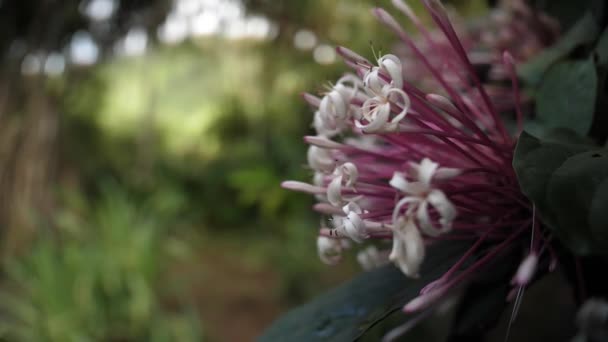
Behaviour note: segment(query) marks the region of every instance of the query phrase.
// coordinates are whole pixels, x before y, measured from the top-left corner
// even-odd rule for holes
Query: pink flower
[[[431,304],[494,260],[504,251],[515,246],[515,242],[532,236],[530,254],[536,257],[526,259],[515,276],[513,283],[520,287],[528,285],[539,259],[551,251],[541,233],[531,233],[540,229],[535,222],[532,205],[521,192],[511,163],[515,144],[523,119],[513,57],[507,51],[502,54],[501,65],[513,82],[510,91],[515,101],[519,131],[514,134],[508,131],[491,96],[487,92],[442,5],[437,0],[424,0],[424,4],[443,38],[428,32],[409,8],[401,1],[394,1],[395,5],[407,15],[421,32],[425,48],[421,50],[419,40],[414,40],[388,12],[377,7],[372,13],[397,36],[435,85],[431,92],[417,87],[403,66],[411,62],[391,54],[381,56],[375,64],[347,48],[339,47],[337,51],[358,76],[350,75],[339,80],[333,88],[320,99],[307,93],[303,96],[315,110],[315,126],[318,136],[304,138],[310,145],[308,159],[310,168],[316,172],[314,186],[292,181],[283,183],[284,188],[315,194],[320,201],[315,210],[332,217],[333,227],[320,229],[320,252],[326,262],[333,264],[338,259],[324,256],[338,250],[339,243],[330,244],[326,239],[351,240],[355,242],[374,241],[380,251],[374,254],[374,263],[381,264],[376,258],[382,256],[393,262],[408,276],[417,277],[429,245],[441,240],[468,240],[472,247],[441,277],[427,286],[418,297],[406,306],[406,311],[413,311]],[[472,255],[476,256],[474,262],[465,263]]]

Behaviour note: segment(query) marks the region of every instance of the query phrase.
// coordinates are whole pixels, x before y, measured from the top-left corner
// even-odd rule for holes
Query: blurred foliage
[[[9,281],[2,293],[1,307],[5,318],[0,323],[0,332],[7,341],[20,341],[200,341],[202,337],[197,317],[187,311],[173,312],[165,309],[162,302],[161,273],[173,256],[184,255],[184,245],[170,236],[159,220],[151,220],[145,208],[138,208],[131,203],[126,195],[113,187],[105,187],[99,201],[92,207],[77,198],[72,199],[73,208],[58,215],[57,229],[60,236],[50,233],[41,235],[31,251],[22,257],[8,262],[6,268]]]
[[[10,78],[1,73],[0,90],[8,88],[19,103],[7,110],[1,107],[0,126],[8,130],[5,119],[11,118],[10,124],[40,134],[27,119],[38,113],[37,107],[25,110],[34,90],[47,97],[42,101],[58,125],[52,144],[42,141],[37,146],[53,146],[52,152],[40,151],[54,162],[38,172],[51,175],[44,190],[26,183],[15,192],[31,189],[53,192],[45,215],[37,208],[27,208],[28,217],[36,224],[38,239],[22,255],[4,260],[7,281],[0,283],[2,308],[1,331],[6,340],[29,341],[145,340],[156,341],[197,341],[201,339],[200,318],[188,310],[201,312],[200,308],[166,302],[190,303],[191,298],[174,293],[170,277],[175,253],[182,255],[181,262],[199,267],[199,260],[189,252],[213,246],[222,254],[231,254],[249,268],[264,268],[278,276],[278,292],[270,294],[276,306],[296,304],[353,273],[352,262],[338,271],[321,264],[316,255],[317,216],[310,210],[311,198],[282,190],[278,185],[285,179],[307,180],[312,173],[304,167],[306,148],[301,137],[310,133],[311,111],[299,97],[300,92],[322,93],[324,82],[337,79],[346,69],[341,62],[325,65],[316,63],[310,50],[303,51],[293,48],[293,36],[300,28],[315,32],[319,44],[344,45],[372,59],[372,49],[389,51],[394,37],[372,17],[368,9],[377,3],[390,6],[388,1],[272,1],[256,0],[244,1],[248,11],[269,17],[278,25],[279,33],[274,39],[265,41],[229,40],[211,37],[190,40],[177,46],[156,46],[139,58],[114,57],[106,50],[132,26],[142,25],[152,34],[168,8],[168,1],[123,1],[109,35],[93,34],[104,47],[102,63],[90,68],[73,68],[56,78],[19,76],[19,63],[13,61],[3,66],[13,68]],[[0,38],[5,54],[12,39],[21,40],[25,35],[29,51],[59,49],[74,31],[87,27],[88,23],[77,15],[76,2],[51,2],[38,7],[36,0],[0,6],[7,27]],[[16,129],[17,143],[6,143],[24,160],[14,174],[36,169],[35,156],[22,151],[29,136]],[[451,1],[472,11],[479,10],[481,1]],[[197,291],[208,291],[208,287],[222,287],[212,279]],[[210,259],[207,266],[222,269]],[[229,274],[237,283],[240,274]],[[231,329],[230,316],[225,325]]]

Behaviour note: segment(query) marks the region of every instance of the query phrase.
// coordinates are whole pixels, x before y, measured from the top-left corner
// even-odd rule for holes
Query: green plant
[[[170,259],[171,238],[165,227],[158,224],[163,218],[154,217],[135,206],[126,195],[114,187],[106,187],[98,204],[90,208],[82,207],[83,213],[65,212],[60,217],[57,233],[53,236],[43,234],[27,255],[7,262],[8,282],[0,293],[4,317],[0,322],[0,331],[5,339],[15,341],[200,341],[202,336],[197,317],[187,312],[170,312],[163,307],[159,283],[163,270]],[[73,204],[72,210],[79,207]]]

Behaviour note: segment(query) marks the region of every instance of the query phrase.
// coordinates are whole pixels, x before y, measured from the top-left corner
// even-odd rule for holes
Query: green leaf
[[[429,247],[428,256],[422,266],[421,279],[407,279],[399,270],[392,265],[388,265],[372,271],[363,273],[350,281],[334,289],[306,304],[292,310],[273,323],[258,340],[261,341],[289,341],[293,342],[334,341],[351,341],[359,337],[375,324],[402,307],[406,303],[418,295],[423,286],[437,278],[455,262],[456,258],[464,253],[468,245],[450,242],[436,245]],[[412,316],[403,314],[403,319],[408,320]]]
[[[588,13],[577,21],[571,29],[555,44],[530,61],[522,65],[518,69],[518,74],[528,86],[537,86],[542,79],[544,74],[553,64],[567,56],[578,46],[588,44],[594,41],[599,31],[599,27],[591,13]]]
[[[602,242],[606,237],[605,209],[599,208],[608,208],[606,186],[602,183],[608,173],[606,150],[599,150],[584,139],[562,131],[561,133],[549,134],[547,138],[541,141],[525,132],[520,136],[514,155],[513,164],[522,192],[535,203],[538,213],[544,223],[551,228],[564,244],[577,254],[606,253],[606,244]]]
[[[567,158],[579,152],[587,150],[588,146],[575,143],[571,144],[555,142],[552,138],[542,141],[524,131],[520,136],[514,153],[513,166],[516,172],[522,192],[532,200],[539,207],[545,207],[545,196],[547,184],[550,176]]]
[[[587,12],[591,12],[598,23],[602,21],[603,17],[603,10],[605,6],[605,0],[579,0],[575,1],[571,0],[536,0],[537,6],[540,11],[559,21],[561,28],[566,29],[570,28],[581,17]]]
[[[608,252],[608,224],[606,212],[608,206],[608,150],[594,150],[577,154],[567,159],[552,175],[547,187],[547,203],[554,219],[554,230],[569,247],[576,252],[583,255]]]
[[[592,59],[586,60],[561,62],[551,67],[543,79],[536,97],[536,103],[538,120],[548,128],[566,127],[573,130],[582,135],[586,135],[589,131],[593,122],[598,82],[595,66]]]

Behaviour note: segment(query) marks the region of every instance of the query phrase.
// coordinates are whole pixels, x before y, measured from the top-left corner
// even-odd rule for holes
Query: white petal
[[[329,150],[320,148],[315,146],[310,146],[307,153],[308,164],[313,170],[317,171],[321,171],[330,172],[334,169],[335,163],[333,159]]]
[[[453,221],[456,216],[457,212],[455,208],[442,191],[436,189],[431,191],[425,200],[419,205],[416,216],[420,224],[421,231],[430,236],[437,236],[451,231]],[[428,212],[429,208],[428,209],[429,204],[433,206],[439,215],[439,227],[436,227],[433,223]]]
[[[434,162],[428,158],[424,158],[420,163],[421,164],[416,164],[415,168],[417,172],[417,177],[419,181],[425,184],[430,184],[433,176],[435,172],[439,165],[439,164]]]
[[[393,247],[389,259],[395,263],[405,275],[412,277],[418,277],[419,269],[425,256],[425,249],[423,240],[415,224],[410,220],[403,222],[403,219],[398,226],[394,228]]]
[[[350,73],[347,73],[339,79],[336,83],[338,85],[344,85],[351,88],[355,89],[363,86],[363,82],[362,81],[359,77],[354,74]]]
[[[403,84],[403,78],[401,62],[397,56],[388,54],[380,58],[378,62],[379,66],[387,72],[391,78],[393,82],[393,86],[397,88],[402,88]]]
[[[407,187],[408,183],[409,183],[405,177],[405,174],[401,172],[394,172],[393,176],[389,182],[389,186],[390,185],[398,190],[402,192],[406,192]]]
[[[344,177],[345,181],[345,186],[350,187],[351,187],[356,183],[358,176],[358,170],[355,164],[354,164],[350,162],[346,162],[348,163],[344,163],[341,167],[341,173]]]
[[[330,105],[332,106],[330,114],[335,118],[339,118],[343,119],[346,118],[347,114],[348,105],[350,101],[350,98],[343,98],[342,93],[336,90],[332,90],[327,96],[330,100]]]
[[[390,130],[393,131],[397,129],[399,124],[405,117],[408,113],[410,106],[410,100],[408,95],[400,89],[393,88],[388,92],[388,96],[397,94],[402,99],[399,103],[402,108],[400,112],[393,117],[390,122]]]
[[[440,216],[440,224],[442,224],[442,231],[446,232],[451,230],[451,225],[457,214],[457,211],[453,204],[449,200],[443,191],[436,189],[430,192],[427,198],[428,202],[436,209]]]
[[[334,265],[340,261],[341,257],[342,247],[339,240],[326,237],[320,235],[317,239],[317,244],[318,254],[321,260],[325,263],[329,265]]]
[[[406,179],[404,174],[396,171],[392,178],[389,182],[390,185],[395,188],[406,194],[414,196],[419,196],[429,191],[429,186],[420,182],[411,182]]]
[[[334,136],[340,132],[340,130],[333,126],[325,119],[323,113],[317,110],[314,115],[313,122],[313,126],[315,130],[319,136],[331,137]]]
[[[364,117],[368,118],[369,123],[366,125],[357,124],[357,127],[361,128],[364,132],[369,133],[374,133],[383,131],[387,124],[389,119],[390,113],[390,103],[385,103],[378,105],[370,111],[366,117],[364,112]]]
[[[400,216],[410,216],[410,213],[418,207],[421,200],[420,198],[412,196],[408,196],[401,199],[395,206],[392,216],[392,221],[394,226],[398,226],[400,221]],[[405,215],[401,215],[401,209],[408,204],[412,204],[408,208]]]
[[[327,198],[330,204],[334,206],[341,206],[343,202],[342,197],[342,176],[335,176],[332,180],[327,187]]]
[[[439,229],[438,229],[432,224],[431,219],[428,213],[428,201],[422,201],[418,207],[416,213],[416,217],[420,225],[421,230],[427,235],[434,237],[440,235]]]
[[[360,243],[368,236],[365,224],[358,214],[354,212],[350,212],[347,217],[342,220],[345,232],[353,241]]]
[[[379,73],[379,67],[374,67],[367,71],[364,77],[364,87],[370,90],[372,94],[376,95],[381,93],[383,87],[386,83],[381,77]]]

